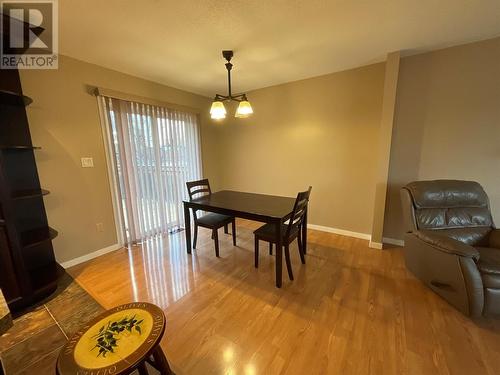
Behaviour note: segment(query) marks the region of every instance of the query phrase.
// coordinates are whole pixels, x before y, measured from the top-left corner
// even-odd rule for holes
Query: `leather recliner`
[[[495,228],[490,209],[488,197],[479,183],[470,181],[445,180],[411,182],[400,190],[406,227],[404,255],[407,268],[434,291],[465,315],[475,316],[500,314],[500,229]]]

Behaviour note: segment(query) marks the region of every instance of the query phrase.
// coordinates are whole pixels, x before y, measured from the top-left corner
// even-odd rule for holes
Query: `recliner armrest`
[[[426,243],[435,247],[442,251],[460,256],[472,258],[477,261],[480,255],[477,249],[462,242],[446,236],[439,234],[434,231],[417,231],[413,233],[418,237],[418,238]]]
[[[490,232],[489,237],[489,247],[500,249],[500,229],[494,229]]]

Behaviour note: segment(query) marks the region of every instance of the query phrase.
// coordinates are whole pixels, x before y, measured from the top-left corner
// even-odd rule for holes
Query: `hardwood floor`
[[[69,271],[83,287],[106,308],[132,301],[148,301],[161,306],[167,315],[167,328],[162,345],[175,372],[179,374],[498,374],[500,370],[500,321],[483,319],[472,321],[460,314],[406,271],[401,248],[375,250],[368,248],[367,241],[309,230],[307,264],[301,266],[296,242],[291,248],[295,281],[290,282],[285,274],[283,289],[274,287],[274,257],[268,255],[267,246],[262,246],[259,269],[253,267],[253,230],[261,224],[244,221],[238,221],[238,246],[233,248],[230,235],[220,235],[221,257],[216,259],[209,231],[201,230],[197,248],[190,257],[185,252],[183,232],[152,241],[140,247],[114,252],[73,268]]]

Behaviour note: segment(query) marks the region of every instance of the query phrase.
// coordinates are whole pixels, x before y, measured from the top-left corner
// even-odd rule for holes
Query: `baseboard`
[[[372,242],[370,234],[350,231],[336,228],[318,225],[312,224],[308,224],[308,228],[311,229],[332,233],[340,235],[362,239],[369,241],[369,247],[377,249],[383,249],[383,243],[394,245],[404,247],[404,241],[392,238],[384,237],[382,242],[384,243]]]
[[[108,253],[119,249],[123,247],[119,244],[115,244],[98,250],[88,254],[75,258],[65,262],[61,263],[61,266],[66,269],[87,261]]]
[[[383,249],[383,245],[382,243],[374,242],[373,243],[370,239],[369,243],[369,247],[371,248],[378,249]]]
[[[392,238],[384,237],[383,240],[383,242],[389,244],[397,246],[404,247],[404,240],[401,240]]]
[[[383,244],[371,241],[371,235],[366,233],[355,232],[336,228],[312,224],[308,224],[309,229],[317,230],[336,234],[351,237],[367,240],[369,241],[369,247],[377,249],[383,249]],[[61,263],[61,266],[66,269],[82,263],[108,253],[120,249],[122,246],[118,244],[112,245],[98,250],[80,257],[75,258],[65,262]],[[404,247],[404,241],[392,238],[384,237],[383,243]]]
[[[364,233],[356,232],[340,229],[318,225],[313,224],[309,224],[306,226],[310,229],[318,230],[320,231],[332,233],[340,235],[352,237],[366,240],[370,240],[372,235]]]

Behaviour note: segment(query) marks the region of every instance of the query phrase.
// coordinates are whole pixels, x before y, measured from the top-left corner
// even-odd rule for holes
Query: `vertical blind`
[[[120,218],[124,239],[128,243],[137,243],[156,235],[170,232],[179,228],[183,222],[183,213],[182,200],[187,198],[185,181],[201,179],[201,162],[198,121],[195,114],[152,105],[99,96],[98,100],[102,118],[108,130],[110,151],[112,155],[115,178],[119,198]]]

